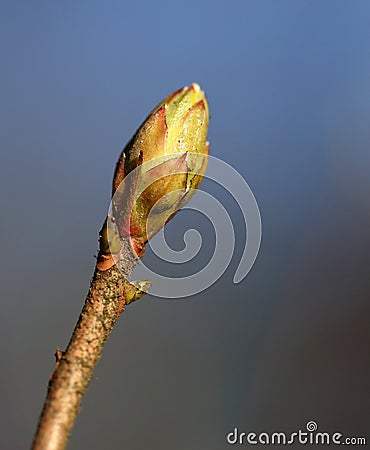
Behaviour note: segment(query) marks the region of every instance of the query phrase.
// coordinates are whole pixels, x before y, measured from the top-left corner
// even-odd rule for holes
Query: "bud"
[[[204,93],[196,83],[177,91],[168,97],[154,109],[122,152],[116,167],[113,182],[113,192],[112,205],[116,231],[121,238],[129,238],[133,249],[139,257],[145,252],[145,243],[164,226],[167,221],[188,201],[199,186],[206,171],[209,144],[206,140],[209,120],[208,104]],[[106,253],[106,248],[115,238],[106,236],[101,243],[101,252]],[[101,241],[104,234],[104,228],[101,233]],[[111,234],[109,229],[105,234]],[[110,252],[114,251],[110,246]]]

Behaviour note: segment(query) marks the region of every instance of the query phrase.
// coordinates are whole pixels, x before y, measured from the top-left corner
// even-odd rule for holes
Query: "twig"
[[[125,256],[120,263],[103,272],[96,268],[84,306],[68,346],[65,352],[58,351],[56,366],[50,379],[47,395],[40,418],[32,449],[37,450],[60,450],[65,449],[69,435],[80,407],[81,400],[92,377],[94,368],[100,357],[104,345],[126,303],[132,302],[132,294],[126,288],[129,284],[127,280],[137,260],[131,253],[128,243],[125,250]],[[121,275],[123,270],[125,276]]]
[[[198,85],[194,83],[189,87],[184,87],[166,98],[148,117],[122,152],[117,164],[113,182],[112,215],[108,216],[100,233],[100,250],[97,265],[83,309],[65,353],[60,350],[56,352],[56,366],[51,376],[47,395],[32,448],[34,450],[64,450],[83,396],[106,341],[125,305],[141,297],[148,290],[150,282],[146,281],[128,282],[129,277],[138,258],[143,255],[146,243],[190,198],[201,182],[206,169],[209,146],[206,140],[209,116],[207,99]],[[167,199],[161,203],[162,198]]]

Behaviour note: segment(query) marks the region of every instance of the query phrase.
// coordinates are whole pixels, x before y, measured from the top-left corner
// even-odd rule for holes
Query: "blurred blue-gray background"
[[[370,33],[370,4],[366,1],[242,0],[193,2],[53,1],[1,1],[0,30],[1,234],[0,284],[1,302],[0,377],[1,419],[0,448],[10,450],[29,448],[54,362],[55,347],[65,348],[80,311],[94,266],[98,233],[108,207],[112,173],[119,152],[153,106],[172,91],[195,80],[206,90],[211,110],[210,137],[212,154],[232,165],[245,177],[257,198],[263,221],[263,238],[259,257],[247,278],[239,286],[232,283],[244,239],[238,207],[225,195],[225,205],[236,224],[238,246],[229,269],[217,283],[203,293],[185,300],[164,300],[147,296],[129,308],[119,321],[105,349],[85,399],[70,441],[69,449],[227,449],[226,436],[236,426],[242,431],[296,431],[315,419],[321,431],[339,431],[345,436],[365,436],[368,430],[369,383],[370,211]],[[187,226],[199,222],[195,215],[180,213],[168,227],[168,238],[177,247]]]

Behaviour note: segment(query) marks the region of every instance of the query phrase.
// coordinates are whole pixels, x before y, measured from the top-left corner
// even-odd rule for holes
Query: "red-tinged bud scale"
[[[195,82],[189,87],[185,87],[173,93],[158,105],[150,114],[124,149],[117,164],[113,181],[113,193],[112,204],[113,220],[106,221],[101,232],[98,268],[105,270],[114,264],[111,254],[118,252],[118,239],[129,239],[135,253],[140,257],[145,252],[145,243],[164,226],[167,221],[188,201],[199,186],[206,171],[209,147],[207,140],[209,113],[208,104],[204,93]]]

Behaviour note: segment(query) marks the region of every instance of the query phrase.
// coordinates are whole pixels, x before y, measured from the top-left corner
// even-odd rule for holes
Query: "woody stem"
[[[50,380],[46,397],[33,444],[32,450],[62,450],[66,448],[67,442],[81,403],[82,398],[92,377],[93,371],[101,355],[103,347],[125,305],[125,284],[137,260],[127,243],[124,249],[124,256],[120,263],[103,272],[96,268],[91,283],[83,308],[67,348],[58,361]]]

